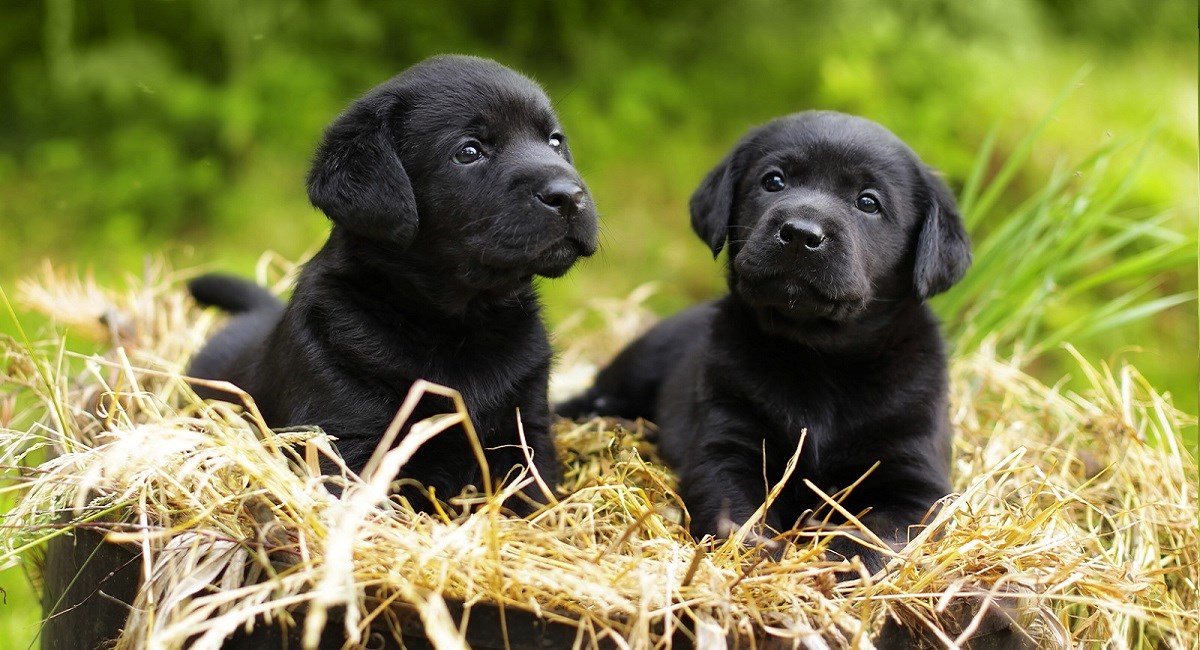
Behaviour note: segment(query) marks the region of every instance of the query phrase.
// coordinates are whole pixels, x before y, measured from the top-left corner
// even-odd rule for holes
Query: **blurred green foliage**
[[[164,252],[184,266],[203,263],[244,273],[267,247],[296,258],[319,244],[328,225],[304,198],[303,175],[321,130],[352,98],[426,55],[461,51],[496,58],[541,80],[554,99],[605,221],[604,251],[565,280],[544,285],[552,320],[577,308],[588,295],[621,295],[648,279],[663,284],[653,306],[665,312],[721,290],[721,274],[687,230],[686,200],[701,175],[746,128],[781,114],[817,106],[862,114],[889,126],[960,189],[975,168],[979,182],[990,183],[1016,153],[1023,162],[1004,181],[987,214],[968,214],[977,243],[1002,227],[1006,215],[1039,190],[1059,166],[1070,168],[1116,141],[1146,141],[1111,155],[1107,173],[1126,187],[1110,211],[1133,224],[1148,219],[1194,243],[1196,227],[1196,7],[1184,0],[1165,0],[1147,12],[1137,0],[1082,5],[1065,0],[771,2],[708,0],[686,3],[574,0],[491,3],[454,0],[440,3],[271,0],[105,0],[48,0],[11,7],[0,27],[0,178],[0,278],[6,282],[43,258],[93,267],[103,277],[138,269],[146,252]],[[1133,361],[1191,412],[1196,412],[1195,302],[1074,341],[1093,359],[1137,348]],[[1120,278],[1056,303],[1039,328],[1079,322],[1126,292]],[[1196,286],[1193,260],[1151,269],[1153,277],[1122,279],[1141,287],[1146,300],[1186,294]],[[1028,139],[1067,85],[1070,95],[1033,142]],[[1099,257],[1084,272],[1096,271],[1130,251],[1124,248]],[[991,134],[988,157],[976,168],[978,153]]]
[[[322,129],[351,98],[428,54],[455,51],[494,57],[537,77],[552,94],[605,220],[604,252],[565,280],[544,285],[553,319],[575,309],[587,295],[620,295],[648,279],[663,283],[655,308],[670,310],[720,290],[720,273],[687,231],[686,198],[703,173],[746,128],[783,113],[817,106],[859,113],[888,125],[961,189],[974,169],[985,184],[1010,171],[987,214],[968,214],[977,241],[1001,228],[1006,215],[1033,195],[1060,166],[1072,167],[1115,141],[1147,141],[1105,159],[1125,189],[1111,211],[1134,224],[1148,219],[1194,243],[1197,211],[1195,7],[1181,0],[1159,2],[1148,12],[1135,0],[1083,5],[1065,0],[775,2],[704,0],[689,3],[559,0],[507,3],[393,3],[209,0],[183,3],[156,0],[48,0],[11,7],[0,27],[0,183],[0,278],[12,279],[43,257],[93,266],[102,277],[138,269],[143,254],[164,251],[183,265],[205,263],[242,272],[267,247],[296,258],[319,243],[328,225],[305,201],[304,170]],[[1092,358],[1141,347],[1134,361],[1192,413],[1196,403],[1194,302],[1077,342]],[[1055,306],[1045,326],[1085,319],[1123,292],[1104,283]],[[1195,289],[1194,263],[1188,260],[1140,279],[1149,300]],[[1070,93],[1034,142],[1027,140],[1066,85]],[[989,134],[995,137],[980,168],[974,163]],[[1123,248],[1095,261],[1089,270],[1104,268]],[[1013,170],[1003,166],[1016,153],[1023,163]]]
[[[1054,341],[1058,330],[1092,359],[1128,358],[1190,413],[1196,413],[1197,330],[1195,300],[1170,305],[1196,289],[1197,171],[1197,44],[1195,3],[1183,0],[1079,2],[1068,0],[847,0],[835,2],[569,0],[402,2],[267,0],[46,0],[6,6],[0,34],[0,285],[7,289],[41,259],[93,269],[103,279],[139,270],[144,254],[164,252],[182,267],[201,264],[246,274],[265,248],[297,258],[321,243],[328,224],[306,201],[303,176],[322,129],[352,98],[429,54],[460,51],[495,58],[540,80],[554,100],[604,220],[603,250],[563,280],[542,283],[550,315],[556,321],[595,295],[620,296],[649,279],[662,285],[652,305],[663,313],[720,291],[722,273],[688,229],[686,200],[701,176],[747,128],[796,109],[825,108],[858,113],[889,126],[960,190],[974,183],[969,219],[977,243],[1021,221],[1043,230],[1005,248],[992,242],[970,294],[998,301],[978,307],[951,292],[941,307],[951,333],[979,337],[963,319],[1026,313],[1035,325],[1007,342]],[[1079,237],[1069,271],[1025,264],[1020,286],[1007,284],[1004,259],[1055,235],[1054,220],[1080,214],[1078,201],[1105,200],[1095,241]],[[1164,309],[1112,321],[1112,305],[1131,293]],[[1035,367],[1052,382],[1071,366],[1049,353]],[[1128,227],[1154,231],[1106,249],[1105,241]],[[1056,182],[1074,203],[1035,197]],[[23,590],[7,571],[0,587]],[[1169,239],[1175,243],[1160,257],[1152,249]],[[1108,329],[1085,325],[1106,313]],[[1038,261],[1053,260],[1053,250],[1040,246]]]

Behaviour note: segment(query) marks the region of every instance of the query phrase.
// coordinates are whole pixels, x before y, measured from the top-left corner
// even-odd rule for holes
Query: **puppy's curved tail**
[[[206,274],[188,281],[188,289],[197,302],[204,306],[214,306],[234,314],[261,311],[276,311],[283,308],[284,303],[260,285],[239,277],[221,274]]]

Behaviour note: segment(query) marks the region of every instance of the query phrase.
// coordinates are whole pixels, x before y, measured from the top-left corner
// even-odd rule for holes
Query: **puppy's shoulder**
[[[890,356],[890,365],[895,366],[898,372],[922,374],[926,372],[943,373],[947,364],[947,344],[941,334],[941,323],[930,307],[922,302],[899,314],[890,331],[890,336],[886,346],[893,352]]]

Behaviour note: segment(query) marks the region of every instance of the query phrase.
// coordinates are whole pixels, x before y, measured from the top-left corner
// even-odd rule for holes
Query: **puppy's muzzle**
[[[538,191],[534,193],[538,201],[548,209],[563,217],[569,218],[581,213],[588,195],[581,186],[573,181],[565,179],[555,179],[550,181]]]

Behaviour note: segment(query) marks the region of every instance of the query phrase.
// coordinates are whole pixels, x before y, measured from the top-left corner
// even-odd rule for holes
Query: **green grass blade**
[[[1069,82],[1052,104],[1046,114],[1018,144],[977,202],[972,202],[973,221],[977,222],[990,213],[996,203],[1028,158],[1041,133],[1052,121],[1055,115],[1090,71],[1090,67],[1085,65]]]
[[[973,230],[977,222],[978,213],[975,209],[975,204],[978,198],[984,175],[995,149],[999,127],[994,126],[987,134],[981,144],[970,172],[964,183],[959,200],[959,209],[969,230]]]
[[[1099,313],[1094,313],[1087,321],[1076,321],[1083,324],[1072,332],[1066,331],[1055,331],[1043,344],[1046,349],[1065,343],[1071,336],[1078,338],[1087,338],[1149,317],[1174,307],[1197,300],[1195,291],[1167,296],[1134,304],[1136,297],[1120,301],[1121,309],[1103,310]]]

